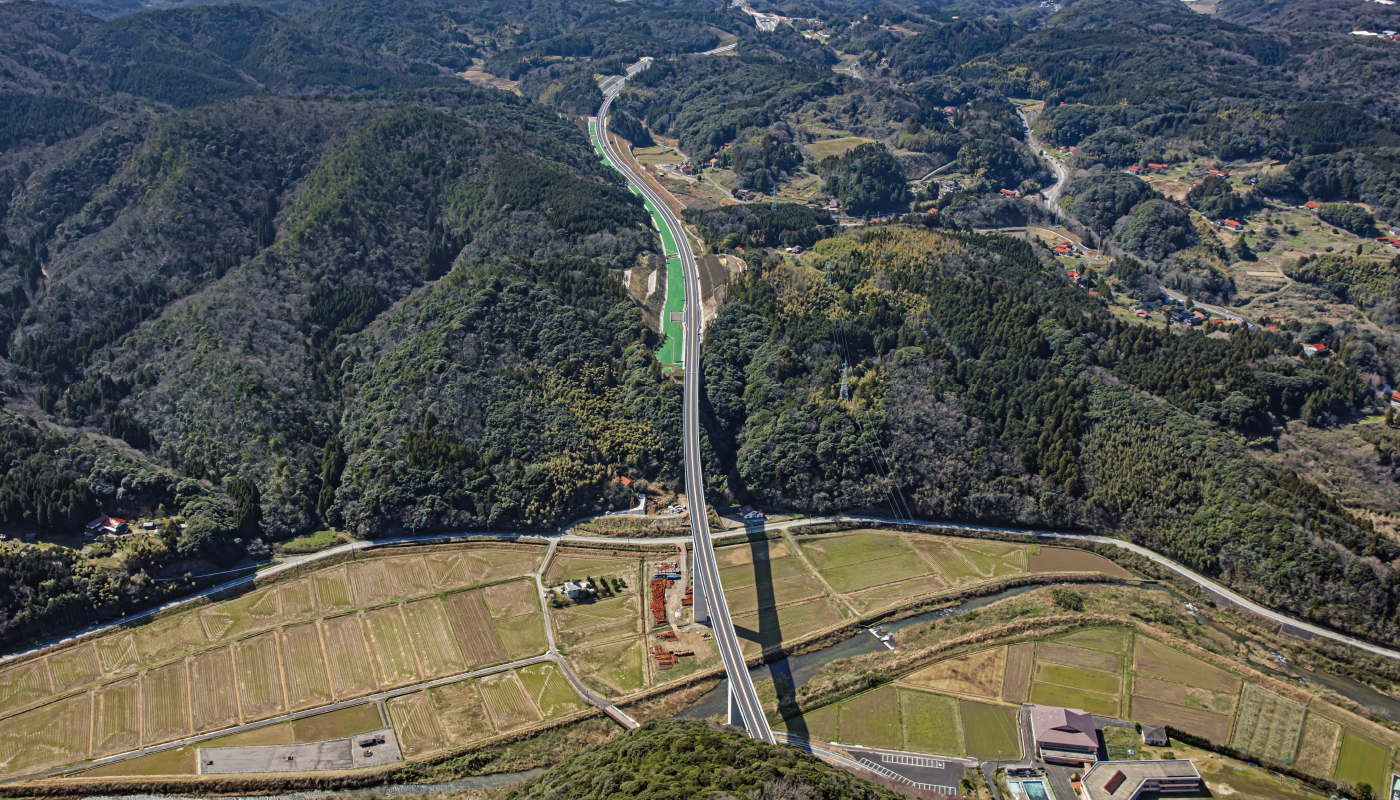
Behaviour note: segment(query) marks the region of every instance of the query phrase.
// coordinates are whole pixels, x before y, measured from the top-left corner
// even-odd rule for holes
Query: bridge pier
[[[737,695],[733,690],[731,685],[731,690],[728,694],[728,703],[727,724],[745,729],[746,731],[751,730],[744,719]]]

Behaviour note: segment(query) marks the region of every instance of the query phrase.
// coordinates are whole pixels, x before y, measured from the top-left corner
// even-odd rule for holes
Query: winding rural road
[[[1061,212],[1059,205],[1060,196],[1068,179],[1068,171],[1066,167],[1055,159],[1042,155],[1044,148],[1034,137],[1028,115],[1023,111],[1018,109],[1025,131],[1026,139],[1034,154],[1048,162],[1056,176],[1057,182],[1051,187],[1043,191],[1047,208],[1058,217]]]

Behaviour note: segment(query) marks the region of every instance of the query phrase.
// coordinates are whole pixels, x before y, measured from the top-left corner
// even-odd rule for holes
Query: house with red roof
[[[1149,169],[1156,170],[1164,170],[1168,168],[1168,165],[1159,163],[1153,163],[1149,162],[1147,166]]]
[[[1238,221],[1230,219],[1226,219],[1222,223],[1224,227],[1237,231],[1241,230],[1244,226]]]
[[[1304,203],[1304,208],[1316,210],[1320,207],[1320,204],[1315,201],[1308,201]]]
[[[84,529],[85,536],[94,536],[112,535],[119,536],[131,532],[125,519],[113,518],[106,515],[102,515],[87,523]]]
[[[1303,351],[1304,354],[1310,356],[1327,351],[1327,347],[1324,343],[1304,344]]]

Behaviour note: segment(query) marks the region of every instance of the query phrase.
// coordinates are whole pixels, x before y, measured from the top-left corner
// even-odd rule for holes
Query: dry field
[[[292,733],[291,740],[295,742],[311,742],[324,741],[358,734],[381,728],[386,724],[382,717],[376,704],[363,704],[293,721],[290,725]]]
[[[281,621],[280,590],[276,587],[251,592],[238,598],[210,606],[200,610],[199,617],[210,641],[221,641],[235,638],[250,632],[269,628]]]
[[[342,565],[318,572],[311,576],[320,609],[324,613],[331,613],[351,608],[355,605],[350,593],[350,587],[346,567]]]
[[[404,604],[403,611],[411,641],[418,656],[425,678],[436,678],[464,672],[466,662],[453,634],[441,600],[435,597]]]
[[[367,641],[380,679],[380,687],[385,689],[417,682],[422,679],[399,606],[389,606],[363,613]]]
[[[1249,683],[1246,689],[1232,744],[1236,749],[1258,755],[1277,763],[1287,764],[1292,761],[1296,753],[1305,715],[1305,707]]]
[[[577,676],[584,684],[606,696],[617,697],[641,690],[645,685],[643,662],[644,653],[641,638],[636,638],[590,647],[575,648],[569,652],[569,661],[574,666]]]
[[[1229,741],[1233,719],[1227,715],[1174,705],[1135,695],[1132,699],[1132,718],[1145,724],[1170,725],[1177,728],[1206,738],[1213,742],[1223,744]]]
[[[308,619],[315,615],[317,611],[317,605],[314,598],[311,578],[301,578],[280,586],[280,592],[281,612],[284,620],[291,621],[298,621]]]
[[[586,707],[575,692],[557,665],[553,663],[540,663],[521,668],[516,671],[525,690],[545,719],[581,711]]]
[[[1059,638],[1058,642],[1083,648],[1122,655],[1127,653],[1128,647],[1128,631],[1121,628],[1091,628],[1073,632]]]
[[[406,757],[413,757],[441,749],[445,743],[444,737],[432,708],[431,702],[424,692],[420,691],[390,699],[387,703],[401,750]]]
[[[543,553],[543,548],[533,547],[514,548],[477,548],[428,554],[425,558],[433,584],[440,589],[471,586],[486,581],[529,574],[535,570]]]
[[[1028,571],[1035,573],[1078,572],[1094,572],[1121,578],[1131,578],[1131,574],[1113,561],[1097,554],[1070,548],[1040,546],[1039,551],[1028,558]]]
[[[475,680],[464,680],[429,689],[429,694],[442,731],[452,746],[458,746],[494,735],[495,729],[483,704]]]
[[[52,690],[47,664],[44,660],[36,660],[11,668],[0,674],[0,707],[7,712],[13,712],[51,696]]]
[[[1009,646],[1003,685],[1003,699],[1012,703],[1022,703],[1026,701],[1030,687],[1035,645],[1030,642]]]
[[[1122,670],[1121,660],[1113,654],[1090,650],[1054,642],[1044,642],[1039,644],[1036,650],[1036,660],[1058,664],[1079,667],[1084,669],[1117,674]]]
[[[286,711],[276,633],[269,632],[235,643],[234,648],[235,669],[244,720],[249,721],[275,716]]]
[[[1242,682],[1240,678],[1214,666],[1140,635],[1136,640],[1134,669],[1139,674],[1229,693],[1238,693]]]
[[[191,706],[193,727],[196,732],[208,731],[239,724],[239,706],[231,648],[226,646],[215,650],[207,651],[190,659],[190,673],[191,685],[200,689],[191,693]]]
[[[478,680],[478,687],[481,692],[485,705],[494,721],[496,729],[502,732],[518,728],[540,721],[541,716],[523,687],[518,676],[512,671],[487,676]]]
[[[423,557],[419,556],[385,559],[384,563],[397,596],[406,598],[420,596],[431,592],[433,587],[429,574],[426,569]]]
[[[55,693],[61,693],[73,688],[89,684],[99,677],[101,670],[95,650],[91,644],[87,644],[61,651],[46,659],[52,683],[52,688]]]
[[[464,662],[468,668],[474,669],[507,661],[506,652],[500,639],[492,625],[491,618],[479,589],[448,595],[445,601],[445,611],[460,647]]]
[[[104,674],[109,676],[123,674],[136,669],[139,665],[139,656],[136,650],[134,637],[129,631],[101,638],[93,643]]]
[[[146,672],[142,677],[141,694],[143,709],[142,735],[143,745],[149,745],[191,735],[186,664],[181,661]]]
[[[1007,658],[1007,647],[996,647],[936,663],[922,670],[904,677],[901,682],[917,688],[995,699],[1001,693]]]
[[[140,657],[147,663],[159,663],[193,650],[206,648],[209,643],[200,624],[198,616],[193,613],[186,613],[155,620],[135,628],[133,633],[135,646]]]
[[[396,589],[384,559],[349,562],[347,566],[348,578],[356,607],[370,607],[386,603],[396,595]]]
[[[62,700],[7,720],[5,728],[0,733],[0,774],[9,775],[23,773],[53,765],[69,763],[86,758],[89,753],[92,705],[90,696],[85,694]]]
[[[544,631],[544,625],[537,588],[532,580],[522,580],[486,587],[483,591],[483,598],[491,615],[492,623],[509,660],[519,659],[545,652],[548,646]]]
[[[280,629],[281,656],[286,678],[286,691],[291,710],[300,710],[330,703],[334,698],[324,657],[318,628],[316,622],[308,622]]]
[[[1309,711],[1306,715],[1296,761],[1297,767],[1310,773],[1321,775],[1331,775],[1336,759],[1336,753],[1342,730],[1341,726],[1336,722]]]
[[[341,699],[368,693],[378,688],[379,683],[373,669],[370,653],[358,615],[350,614],[324,620],[321,624],[333,693]]]
[[[738,633],[745,656],[752,657],[759,654],[761,650],[840,623],[845,618],[840,609],[824,598],[775,609],[768,609],[755,614],[733,617],[734,626],[741,629]]]
[[[892,686],[887,686],[846,700],[841,703],[840,729],[843,742],[879,748],[902,749],[902,739],[897,690]]]
[[[93,701],[92,758],[128,751],[140,746],[141,707],[140,702],[140,680],[134,677],[119,682],[108,684],[96,692]]]
[[[580,551],[572,548],[558,547],[549,567],[545,580],[546,586],[554,586],[567,580],[584,579],[591,574],[594,578],[615,576],[622,578],[630,587],[635,588],[640,572],[640,558],[621,558],[598,555],[596,551],[590,550]]]
[[[554,620],[556,643],[564,647],[586,643],[599,643],[619,638],[634,636],[641,633],[641,599],[633,592],[624,596],[584,603],[557,610],[550,610]]]

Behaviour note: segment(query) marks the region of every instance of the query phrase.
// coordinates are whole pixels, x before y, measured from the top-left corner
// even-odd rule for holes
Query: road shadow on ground
[[[771,545],[767,532],[760,527],[750,529],[747,538],[751,550],[757,600],[758,631],[755,631],[735,625],[735,632],[739,639],[757,642],[764,649],[780,645],[783,640],[781,625],[777,609],[777,600],[772,578]],[[783,658],[755,671],[760,679],[766,671],[771,678],[779,700],[779,709],[790,708],[796,689],[796,685],[789,660]],[[803,716],[797,715],[784,721],[784,726],[790,735],[805,737],[809,735]]]

